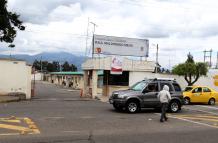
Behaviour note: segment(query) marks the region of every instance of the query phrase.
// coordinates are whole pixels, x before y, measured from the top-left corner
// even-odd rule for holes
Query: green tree
[[[12,44],[11,44],[16,36],[16,28],[18,28],[20,30],[25,30],[25,28],[22,24],[22,22],[23,21],[19,20],[19,15],[15,13],[11,12],[10,13],[7,9],[7,0],[0,0],[0,41],[3,42],[10,43],[9,47],[13,47],[16,45]]]
[[[42,70],[43,71],[47,71],[48,61],[41,61],[35,60],[33,64],[33,66],[36,70],[41,71]],[[42,68],[42,69],[41,70],[41,68]]]
[[[182,63],[175,66],[172,71],[173,74],[176,74],[180,76],[184,76],[184,78],[188,84],[188,86],[192,86],[199,78],[199,77],[203,76],[207,76],[206,75],[208,71],[208,68],[206,64],[205,63],[199,62],[195,63],[192,55],[189,52],[188,57],[185,63]]]
[[[73,64],[71,66],[72,71],[77,71],[77,67]]]
[[[63,71],[72,71],[72,68],[66,60],[62,66],[61,64],[62,70]]]
[[[47,68],[46,68],[48,72],[54,72],[53,65],[52,63],[48,63],[47,66]]]
[[[35,69],[36,70],[40,70],[40,62],[37,60],[35,60],[33,64],[33,66]]]
[[[52,63],[53,67],[53,71],[51,72],[57,72],[61,71],[60,63],[56,61],[53,61]]]

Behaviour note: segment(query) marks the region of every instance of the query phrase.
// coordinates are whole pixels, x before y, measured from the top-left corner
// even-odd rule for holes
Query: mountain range
[[[35,60],[41,61],[39,60],[46,61],[50,61],[48,62],[57,61],[61,63],[61,64],[65,62],[66,61],[71,64],[73,64],[77,66],[78,70],[81,70],[81,64],[85,61],[86,57],[84,56],[78,55],[74,55],[70,53],[64,52],[48,53],[50,52],[45,52],[38,54],[34,55],[20,54],[13,55],[11,56],[12,58],[19,59],[27,61],[28,64],[32,64]],[[10,58],[10,57],[9,55],[2,55],[0,53],[0,58]]]

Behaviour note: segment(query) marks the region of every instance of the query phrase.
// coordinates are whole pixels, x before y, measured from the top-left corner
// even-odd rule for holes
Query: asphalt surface
[[[25,101],[10,103],[0,103],[0,143],[112,143],[110,142],[117,143],[218,143],[218,106],[198,105],[192,105],[184,106],[181,112],[174,114],[168,114],[170,120],[161,124],[159,121],[160,114],[151,109],[147,110],[143,110],[139,113],[135,114],[130,114],[123,112],[116,112],[110,104],[94,100],[82,99],[79,96],[79,91],[64,89],[48,83],[37,83],[36,88],[36,96],[30,101]]]

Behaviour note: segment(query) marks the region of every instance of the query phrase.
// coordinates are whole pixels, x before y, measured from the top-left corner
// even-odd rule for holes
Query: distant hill
[[[72,64],[76,65],[78,68],[78,70],[81,70],[81,65],[85,60],[86,59],[85,56],[80,56],[74,55],[70,53],[64,52],[54,52],[56,53],[43,52],[45,53],[41,53],[36,55],[28,55],[22,54],[12,55],[12,58],[21,59],[27,61],[27,63],[31,64],[36,60],[40,60],[42,57],[42,61],[47,61],[51,62],[53,61],[57,61],[61,63],[65,62],[66,61],[67,61]],[[0,58],[7,58],[10,56],[8,55],[0,55]]]

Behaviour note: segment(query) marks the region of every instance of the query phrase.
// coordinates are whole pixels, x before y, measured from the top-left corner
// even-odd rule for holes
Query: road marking
[[[178,117],[193,117],[206,118],[218,119],[218,116],[214,116],[202,115],[175,115]]]
[[[181,117],[179,118],[188,119],[199,120],[203,121],[201,120],[206,121],[218,122],[218,119],[212,119],[208,118],[196,117],[190,117],[186,116],[188,117]]]
[[[22,126],[18,126],[5,124],[0,124],[0,128],[8,129],[12,130],[23,131],[27,131],[30,129]]]
[[[20,135],[20,133],[7,133],[3,134],[0,134],[0,136],[9,136]]]
[[[43,119],[63,119],[65,117],[46,117]]]
[[[21,121],[19,120],[10,120],[4,119],[0,119],[0,122],[4,122],[15,123],[21,123]]]
[[[7,124],[0,123],[0,128],[5,129],[11,130],[14,131],[19,131],[15,133],[0,133],[0,136],[12,135],[29,134],[40,134],[40,132],[38,128],[33,121],[29,118],[18,118],[12,117],[10,118],[0,118],[0,122],[7,122]],[[26,125],[21,125],[21,123],[25,123],[27,125],[25,126]],[[17,123],[15,124],[9,124],[11,123]]]
[[[186,108],[184,107],[186,109],[193,111],[197,111],[205,113],[213,114],[214,115],[218,115],[218,113],[211,112],[203,110],[195,109]]]
[[[215,109],[218,110],[218,108],[217,107],[205,106],[199,105],[195,105],[195,106],[207,108],[211,109]]]
[[[186,121],[192,123],[205,126],[209,127],[216,128],[218,129],[218,127],[216,126],[215,126],[208,124],[200,122],[190,120],[186,119],[173,116],[169,115],[167,116],[173,118],[180,120]]]
[[[211,125],[209,124],[196,121],[190,120],[188,120],[192,118],[190,117],[191,118],[182,117],[175,115],[168,114],[167,116],[171,118],[172,118],[184,121],[196,124],[205,126],[209,127],[216,128],[218,129],[217,125],[213,124],[215,125]],[[155,113],[155,114],[160,116],[162,114],[158,113]],[[217,119],[216,121],[218,121]]]

